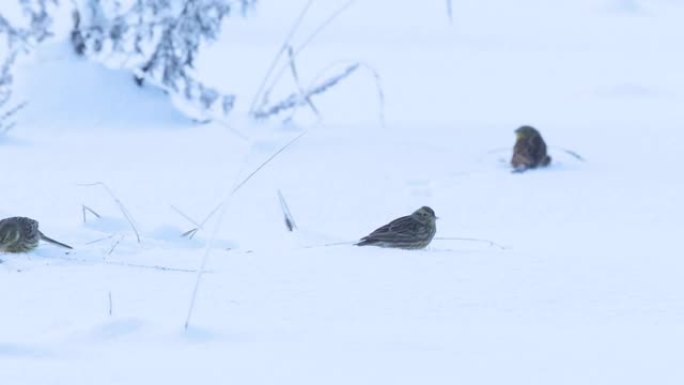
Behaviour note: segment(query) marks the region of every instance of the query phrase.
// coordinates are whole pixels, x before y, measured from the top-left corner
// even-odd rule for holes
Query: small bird
[[[48,242],[68,249],[72,249],[72,247],[52,239],[46,236],[38,230],[39,224],[37,220],[25,217],[11,217],[0,220],[0,251],[13,253],[26,252],[31,250],[37,247],[40,239]]]
[[[421,249],[426,247],[431,241],[435,235],[436,231],[436,218],[434,210],[427,206],[423,206],[408,216],[400,217],[381,227],[361,239],[356,245],[361,246],[371,245],[382,247],[409,249]]]
[[[551,157],[547,155],[547,150],[545,142],[538,131],[534,128],[530,126],[522,126],[515,131],[516,137],[516,141],[513,150],[513,155],[511,160],[511,164],[514,168],[514,172],[523,172],[530,168],[543,167],[548,165],[551,161]]]

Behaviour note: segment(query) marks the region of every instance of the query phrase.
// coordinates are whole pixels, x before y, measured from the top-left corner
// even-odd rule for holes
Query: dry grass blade
[[[336,62],[326,68],[317,75],[312,82],[314,85],[310,86],[307,91],[303,91],[298,84],[298,92],[292,93],[279,102],[265,109],[254,112],[253,117],[263,119],[280,113],[286,110],[293,109],[308,104],[314,111],[320,118],[320,113],[311,101],[313,96],[323,93],[343,80],[351,75],[359,69],[363,69],[369,72],[373,78],[376,89],[379,106],[379,120],[382,126],[385,127],[385,102],[384,91],[382,85],[382,81],[378,71],[368,64],[360,62]],[[345,64],[345,68],[340,72],[323,81],[319,81],[323,76],[333,68]]]
[[[327,68],[319,73],[314,79],[314,83],[324,75],[327,72],[332,68],[336,66],[342,65],[351,66],[358,66],[358,68],[368,71],[371,75],[373,77],[376,89],[379,106],[379,118],[380,122],[383,127],[385,126],[385,101],[384,90],[382,84],[382,80],[378,71],[374,68],[366,63],[362,62],[354,62],[350,65],[349,62],[340,61],[332,64]]]
[[[10,117],[11,118],[24,108],[25,108],[28,103],[27,102],[23,102],[9,109],[3,113],[0,117],[0,133],[7,133],[16,125],[16,121],[10,121]]]
[[[147,265],[130,263],[126,263],[115,261],[105,261],[104,263],[108,265],[112,265],[125,267],[132,268],[146,269],[162,271],[189,273],[196,273],[197,270],[190,269],[176,268],[159,265]]]
[[[184,328],[187,332],[192,317],[197,295],[205,268],[212,248],[212,244],[217,234],[224,215],[227,199],[218,206],[220,207],[219,216],[210,239],[205,248],[200,268],[197,272],[195,282],[191,296],[190,304],[184,325]]]
[[[95,182],[97,183],[85,184],[81,184],[81,186],[90,187],[95,186],[99,186],[103,187],[114,201],[134,232],[138,243],[141,243],[141,239],[140,234],[134,222],[132,217],[127,209],[123,204],[118,198],[106,184],[102,182]]]
[[[279,189],[278,191],[278,195],[281,208],[283,214],[286,227],[291,233],[297,227],[294,220],[290,210],[282,193]]]
[[[197,272],[195,283],[193,289],[186,319],[184,325],[184,330],[188,330],[193,313],[195,304],[201,281],[212,247],[213,242],[216,238],[219,228],[226,210],[226,206],[230,197],[231,197],[255,175],[264,167],[285,150],[305,135],[308,131],[305,131],[300,134],[291,140],[268,158],[242,181],[235,186],[228,195],[201,223],[202,227],[217,211],[219,213],[219,217],[216,222],[213,232],[206,245],[202,259],[200,268]],[[196,234],[201,227],[192,230],[188,233]]]
[[[263,93],[267,83],[276,67],[281,56],[289,46],[291,47],[290,41],[296,32],[309,9],[313,3],[313,0],[309,0],[302,10],[293,24],[277,54],[274,57],[254,97],[250,106],[250,114],[255,110],[257,102]],[[264,98],[267,98],[268,91],[266,94],[263,94]]]
[[[382,126],[385,127],[385,100],[384,91],[382,85],[382,81],[380,76],[378,72],[373,68],[365,64],[361,65],[369,71],[370,71],[374,78],[380,106],[379,107],[379,115],[380,121]]]
[[[187,269],[170,267],[159,265],[148,265],[131,263],[127,263],[119,261],[103,260],[96,260],[79,258],[65,257],[61,257],[56,255],[51,257],[51,259],[57,259],[65,261],[73,262],[86,263],[86,264],[101,263],[107,265],[117,266],[129,268],[144,269],[163,271],[177,272],[188,273],[197,273],[197,270],[191,269]]]
[[[214,214],[218,212],[219,216],[213,231],[205,248],[200,268],[197,272],[195,281],[186,318],[184,328],[187,332],[194,310],[194,308],[202,277],[212,249],[213,243],[216,238],[219,228],[226,210],[226,206],[230,198],[255,175],[280,154],[305,135],[309,131],[305,131],[289,141],[282,147],[263,162],[244,179],[233,188],[230,192],[210,213],[200,224],[200,226],[185,233],[192,237],[201,229]]]
[[[285,150],[305,135],[308,131],[305,131],[300,134],[291,140],[273,154],[265,161],[252,172],[241,182],[231,191],[231,196],[236,192],[243,186],[255,175],[264,167]]]
[[[331,247],[336,246],[353,245],[357,243],[359,241],[349,241],[345,242],[338,242],[323,244],[319,245],[315,245],[305,246],[301,249],[318,248]]]
[[[87,213],[91,213],[93,215],[97,218],[101,218],[101,215],[99,214],[89,207],[85,205],[82,205],[82,213],[83,223],[86,223],[87,221]]]
[[[108,236],[96,239],[92,241],[87,242],[86,245],[89,245],[97,243],[110,239],[114,237],[114,234],[111,234]]]
[[[185,232],[181,234],[181,237],[187,237],[190,239],[191,239],[196,235],[200,228],[198,227],[199,228],[194,228]]]
[[[353,4],[355,0],[348,1],[335,11],[322,23],[306,38],[304,42],[297,47],[294,53],[295,56],[302,52],[314,39],[320,33]]]
[[[557,146],[550,146],[548,147],[553,148],[562,151],[576,159],[582,162],[586,162],[585,158],[580,155],[576,152],[572,150]]]
[[[354,63],[346,68],[340,73],[331,77],[310,89],[303,95],[298,92],[290,94],[289,96],[281,101],[265,110],[255,111],[254,116],[255,118],[264,119],[277,114],[283,111],[301,106],[308,103],[305,101],[313,96],[324,92],[352,74],[359,68],[360,64],[358,63]]]
[[[348,1],[335,11],[308,36],[291,54],[292,60],[302,52],[310,43],[320,33],[353,4],[355,0]],[[264,111],[268,102],[268,97],[271,93],[273,89],[278,83],[287,69],[289,65],[283,65],[275,76],[266,90],[264,92],[260,87],[261,100],[257,108],[256,97],[250,109],[250,113],[253,117],[258,118],[258,111]],[[278,57],[290,46],[289,41],[292,38],[289,36],[278,55]],[[273,68],[270,68],[268,75],[272,72]],[[298,24],[302,21],[299,19],[297,23]],[[277,60],[272,64],[277,64]]]
[[[293,50],[290,45],[288,48],[288,55],[291,71],[300,96],[310,107],[315,114],[320,118],[320,114],[318,110],[311,100],[310,95],[307,95],[301,85],[296,67],[294,55]]]
[[[125,237],[124,235],[121,235],[112,245],[108,252],[107,253],[108,256],[112,254],[117,247]]]
[[[200,226],[200,224],[188,215],[175,206],[171,204],[171,209],[178,214],[195,226],[195,228],[201,227]],[[190,232],[186,232],[182,234],[182,236],[186,236]]]
[[[220,203],[206,216],[204,220],[200,222],[198,226],[182,234],[182,236],[186,236],[191,238],[195,236],[199,230],[204,228],[205,224],[223,207],[229,198],[233,195],[264,167],[280,154],[305,135],[309,131],[305,131],[300,134],[288,142],[282,147],[263,162],[243,180],[234,187],[225,199]]]
[[[436,237],[433,239],[438,240],[446,240],[465,241],[485,243],[489,245],[489,246],[496,247],[502,250],[506,250],[510,248],[506,247],[499,244],[490,240],[484,239],[475,238],[459,237]]]
[[[215,215],[221,208],[223,204],[223,202],[218,205],[207,215],[203,221],[199,223],[196,227],[183,233],[182,235],[183,237],[187,237],[191,239],[197,234],[199,230],[203,228],[207,221]]]
[[[447,15],[449,20],[449,24],[453,24],[453,5],[451,0],[446,0]]]

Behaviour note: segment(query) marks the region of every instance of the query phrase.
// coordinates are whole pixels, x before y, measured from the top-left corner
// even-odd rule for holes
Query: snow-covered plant
[[[57,0],[19,0],[12,4],[12,0],[3,0],[3,4],[8,6],[2,10],[17,12],[4,14],[0,10],[0,133],[4,133],[13,127],[14,123],[12,117],[25,106],[25,102],[11,104],[13,79],[12,70],[19,55],[28,53],[36,45],[51,35],[50,29],[52,21],[50,12],[57,4]]]
[[[289,116],[284,116],[284,121],[290,121],[298,109],[302,107],[308,107],[318,118],[322,117],[312,98],[324,93],[360,69],[370,72],[373,77],[377,91],[380,106],[379,111],[380,122],[384,125],[384,96],[379,73],[370,65],[360,62],[354,62],[346,63],[338,61],[328,67],[309,84],[302,83],[297,66],[296,59],[314,38],[346,10],[354,4],[354,0],[348,0],[338,8],[316,28],[314,32],[302,39],[300,43],[295,44],[294,38],[299,28],[314,0],[309,0],[302,10],[264,77],[252,101],[249,112],[251,117],[257,119],[268,119],[289,112]],[[289,70],[296,87],[285,96],[273,102],[272,97],[273,92]],[[320,75],[328,73],[330,68],[335,68],[344,63],[344,69],[324,78]]]
[[[235,96],[231,94],[224,94],[198,80],[194,71],[195,60],[203,42],[213,40],[218,36],[223,19],[236,10],[244,11],[254,4],[256,0],[81,0],[74,12],[74,27],[70,37],[76,53],[99,61],[108,66],[130,70],[139,85],[152,84],[161,88],[170,94],[175,104],[191,116],[202,119],[226,115],[232,110]]]

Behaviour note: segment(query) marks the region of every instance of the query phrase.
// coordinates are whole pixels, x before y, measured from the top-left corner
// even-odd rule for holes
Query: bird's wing
[[[5,246],[15,244],[20,237],[20,233],[19,229],[15,226],[8,225],[1,228],[0,233],[0,244]]]
[[[372,238],[381,237],[388,234],[398,235],[408,233],[412,233],[416,230],[419,225],[416,220],[409,216],[405,216],[394,220],[387,224],[377,229],[363,239],[368,239]]]
[[[530,159],[534,156],[532,154],[537,146],[538,145],[534,138],[525,138],[517,143],[516,148],[516,153],[526,158],[526,159]]]
[[[517,141],[514,147],[514,151],[511,163],[512,163],[514,167],[524,169],[534,164],[534,158],[533,151],[535,151],[533,148],[536,144],[528,139],[522,139]]]
[[[536,161],[541,160],[546,153],[546,146],[543,140],[539,134],[529,138],[528,145],[528,155]]]

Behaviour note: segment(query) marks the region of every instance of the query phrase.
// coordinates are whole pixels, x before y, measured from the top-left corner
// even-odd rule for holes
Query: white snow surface
[[[290,121],[250,122],[244,115],[273,57],[306,1],[261,0],[250,18],[227,20],[222,38],[203,52],[196,71],[203,79],[239,96],[231,121],[199,125],[180,115],[161,92],[135,86],[130,76],[75,58],[66,43],[50,43],[18,69],[16,92],[30,102],[13,129],[0,138],[1,217],[20,215],[38,219],[45,234],[75,247],[71,253],[45,243],[29,254],[0,254],[0,377],[3,384],[681,384],[684,380],[684,262],[681,251],[684,185],[681,171],[684,74],[684,2],[675,0],[627,1],[453,0],[454,24],[449,24],[444,1],[410,2],[375,0],[356,2],[322,31],[296,59],[301,82],[309,84],[333,63],[361,61],[379,73],[384,95],[384,126],[372,72],[362,70],[314,100],[322,116],[318,120],[304,107]],[[354,246],[350,243],[390,220],[423,206],[430,205],[439,216],[437,237],[485,238],[505,247],[464,240],[435,240],[426,250],[410,251]],[[548,169],[512,174],[508,165],[515,127],[531,123],[543,133],[554,161]],[[293,41],[299,43],[344,2],[316,1]],[[286,232],[276,192],[282,191],[299,229]],[[199,222],[224,202],[193,240],[179,236],[194,226],[175,209]],[[304,134],[232,194],[233,189],[289,141]],[[206,264],[187,331],[185,325],[202,261]],[[296,89],[287,72],[272,101]],[[83,205],[102,215],[83,220]],[[572,149],[586,158],[579,162],[560,148]]]

